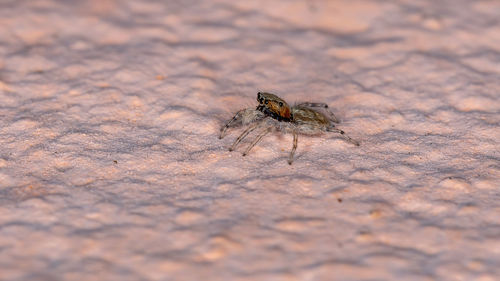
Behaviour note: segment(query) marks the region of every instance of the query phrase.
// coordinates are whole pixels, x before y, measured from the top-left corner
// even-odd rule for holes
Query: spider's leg
[[[331,120],[332,121],[335,123],[340,123],[339,119],[328,109],[328,105],[325,103],[317,103],[306,102],[298,104],[298,106],[310,107],[311,108],[319,107],[324,108],[327,113],[328,113]]]
[[[344,131],[333,127],[328,127],[327,130],[329,132],[333,132],[338,133],[347,141],[357,146],[360,146],[360,143],[357,141],[348,136]]]
[[[247,148],[243,154],[241,155],[246,156],[249,152],[264,136],[271,131],[271,129],[273,128],[269,127],[268,128],[261,132],[252,142]]]
[[[293,145],[292,149],[290,153],[288,162],[290,165],[292,164],[294,155],[297,148],[298,139],[298,135],[296,131],[293,131]]]
[[[257,122],[248,127],[235,141],[229,149],[229,151],[233,151],[240,142],[250,133],[257,128],[257,127],[262,126],[263,122]]]
[[[220,132],[219,139],[222,139],[225,135],[226,130],[235,122],[240,121],[242,117],[243,113],[246,110],[241,110],[237,112],[232,119],[230,119],[222,128],[221,126]]]

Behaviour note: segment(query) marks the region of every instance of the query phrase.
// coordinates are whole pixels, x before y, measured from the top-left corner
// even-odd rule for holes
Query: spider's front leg
[[[268,127],[257,136],[247,148],[243,154],[241,155],[246,156],[249,152],[264,136],[270,132],[271,132],[272,128],[273,127]]]
[[[257,110],[249,108],[238,111],[233,118],[228,121],[225,125],[221,127],[220,132],[219,139],[222,139],[225,135],[226,132],[228,128],[237,126],[238,125],[245,125],[260,121],[266,117],[263,113]]]
[[[327,104],[325,103],[317,103],[306,102],[298,104],[298,106],[301,106],[313,108],[323,108],[329,115],[331,121],[335,123],[340,123],[339,119],[334,115],[334,113],[330,111]]]
[[[245,111],[245,109],[238,111],[233,117],[233,118],[228,121],[225,125],[221,127],[220,132],[219,139],[221,139],[224,137],[227,130],[227,129],[233,125],[234,127],[234,125],[242,122],[243,115]]]
[[[255,123],[248,127],[235,141],[229,149],[229,151],[233,151],[240,142],[249,134],[256,129],[262,126],[263,126],[264,121],[260,121],[260,122]]]

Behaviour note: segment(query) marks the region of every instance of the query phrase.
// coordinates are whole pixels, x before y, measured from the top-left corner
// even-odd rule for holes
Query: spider
[[[262,128],[255,138],[246,149],[243,153],[245,157],[249,152],[265,135],[274,130],[293,134],[293,146],[289,155],[288,164],[292,164],[298,141],[298,134],[311,135],[317,135],[326,132],[333,132],[338,133],[347,141],[359,147],[359,142],[351,138],[343,131],[335,127],[334,123],[339,123],[337,117],[328,109],[328,105],[324,103],[313,103],[307,102],[298,104],[290,107],[284,100],[274,94],[263,92],[257,92],[257,99],[259,104],[255,109],[249,108],[238,111],[220,130],[219,140],[223,138],[228,128],[240,125],[249,125],[234,142],[228,151],[233,151],[240,142],[249,134],[254,130]]]

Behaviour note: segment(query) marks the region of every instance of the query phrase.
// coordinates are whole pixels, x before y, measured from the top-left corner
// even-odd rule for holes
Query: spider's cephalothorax
[[[360,143],[346,135],[344,131],[337,129],[333,123],[340,123],[333,113],[328,110],[328,105],[321,103],[301,103],[291,107],[282,99],[272,93],[259,92],[256,99],[259,103],[255,110],[250,108],[241,110],[221,128],[220,139],[224,137],[226,130],[230,127],[241,125],[250,125],[235,141],[229,149],[231,151],[250,133],[258,128],[264,128],[247,148],[243,154],[244,156],[268,133],[274,130],[289,132],[293,133],[293,147],[290,153],[288,163],[292,164],[294,154],[297,148],[298,134],[305,134],[312,135],[324,132],[333,132],[340,133],[344,139],[358,146]]]
[[[257,110],[262,112],[266,115],[271,117],[279,121],[283,121],[288,122],[292,121],[292,117],[291,110],[288,104],[284,100],[273,94],[268,93],[258,92],[257,96],[257,100],[259,104],[256,109]]]

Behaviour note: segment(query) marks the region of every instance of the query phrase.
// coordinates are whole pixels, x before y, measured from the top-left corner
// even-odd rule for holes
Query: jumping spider
[[[219,139],[223,138],[228,128],[240,125],[250,125],[235,141],[229,149],[229,151],[233,151],[240,142],[249,134],[256,129],[263,128],[263,129],[245,150],[243,156],[247,155],[252,148],[268,133],[274,130],[286,132],[291,132],[293,135],[293,147],[289,155],[288,164],[292,164],[298,141],[298,134],[315,135],[325,132],[332,132],[339,133],[347,141],[359,147],[359,142],[346,135],[345,132],[335,127],[334,123],[339,123],[339,121],[332,112],[328,109],[328,105],[324,103],[301,103],[290,107],[284,100],[273,94],[262,92],[258,92],[257,97],[259,104],[255,109],[249,108],[238,111],[233,118],[228,121],[221,129]]]

